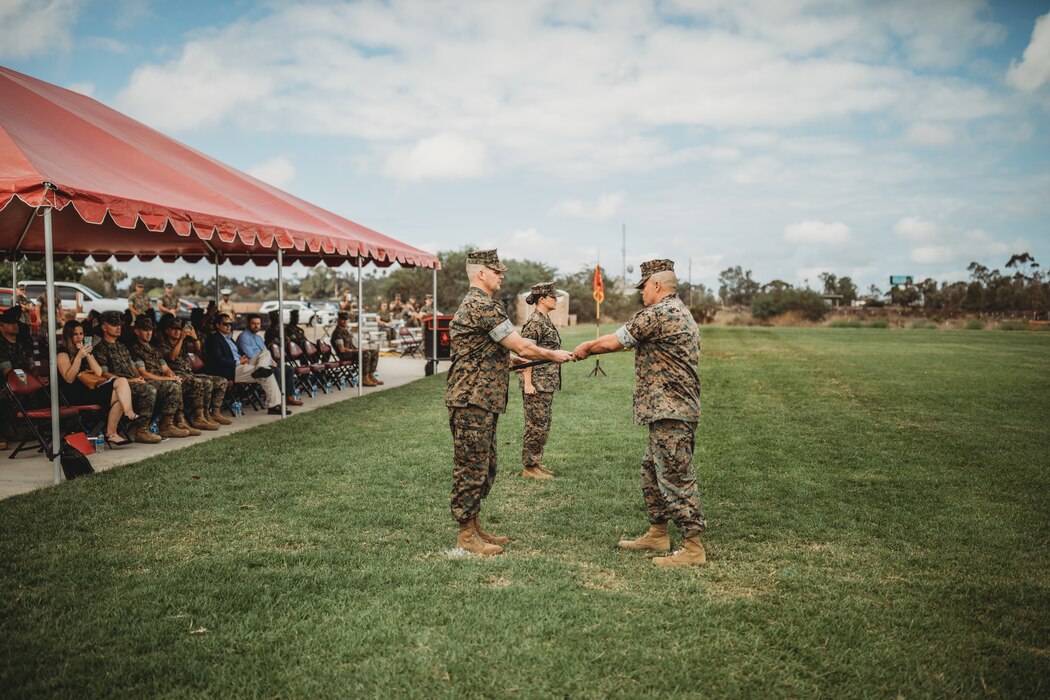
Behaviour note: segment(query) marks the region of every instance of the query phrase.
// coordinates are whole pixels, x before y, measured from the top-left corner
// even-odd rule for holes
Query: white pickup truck
[[[100,313],[111,310],[122,312],[128,308],[127,299],[107,298],[102,296],[90,288],[79,283],[69,282],[55,282],[55,289],[62,303],[63,310],[85,315],[94,310]],[[35,301],[44,291],[47,284],[43,281],[25,281],[26,295],[29,299]]]

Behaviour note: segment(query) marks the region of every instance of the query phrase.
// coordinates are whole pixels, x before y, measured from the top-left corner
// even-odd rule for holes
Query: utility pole
[[[689,291],[689,306],[691,310],[693,303],[693,295],[692,272],[692,261],[690,256],[688,264]]]
[[[624,222],[622,225],[622,265],[623,263],[622,271],[623,289],[627,290],[627,285],[626,254],[626,227]]]

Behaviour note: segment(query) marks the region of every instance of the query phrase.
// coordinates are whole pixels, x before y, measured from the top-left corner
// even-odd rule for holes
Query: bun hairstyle
[[[539,298],[535,293],[531,293],[526,297],[525,301],[527,305],[535,305]]]

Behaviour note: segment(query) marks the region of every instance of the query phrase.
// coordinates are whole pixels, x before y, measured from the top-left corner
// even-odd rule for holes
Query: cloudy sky
[[[673,257],[682,276],[713,285],[724,267],[741,264],[761,280],[811,281],[824,270],[885,288],[889,274],[962,280],[972,259],[999,268],[1012,253],[1026,250],[1050,265],[1050,6],[1047,2],[747,0],[372,1],[318,1],[0,0],[0,64],[94,97],[204,152],[362,224],[431,251],[477,244],[572,271],[598,258],[615,274],[621,273],[621,227],[627,229],[627,265],[655,257]]]

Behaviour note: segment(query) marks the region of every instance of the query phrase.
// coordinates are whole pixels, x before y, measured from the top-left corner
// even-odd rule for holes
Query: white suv
[[[290,311],[294,309],[299,311],[299,324],[325,326],[335,325],[336,313],[327,308],[314,309],[308,302],[292,300],[285,300],[283,305],[282,322],[287,324],[290,320]],[[270,312],[278,308],[277,300],[265,301],[261,306],[258,313],[265,316]]]
[[[102,296],[93,290],[79,283],[71,282],[55,282],[55,288],[64,310],[76,312],[79,308],[85,314],[95,311],[102,313],[106,311],[117,311],[122,312],[128,308],[128,299],[107,298]],[[46,289],[46,281],[25,281],[26,296],[30,299],[35,301]]]

